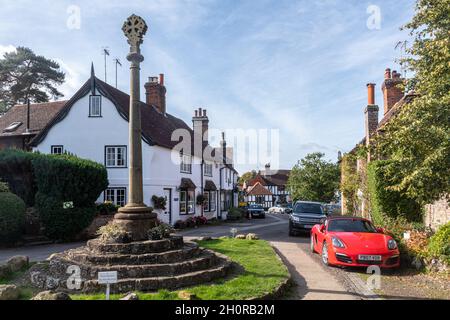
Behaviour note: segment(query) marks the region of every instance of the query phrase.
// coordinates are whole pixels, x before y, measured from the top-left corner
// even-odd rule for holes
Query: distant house
[[[144,203],[153,207],[152,196],[165,197],[167,201],[166,210],[156,210],[160,220],[173,224],[178,220],[184,220],[194,216],[204,216],[208,218],[225,218],[229,209],[236,206],[238,199],[236,190],[238,174],[229,156],[231,148],[227,148],[225,139],[217,148],[212,148],[206,140],[200,147],[201,151],[209,150],[210,156],[205,156],[203,152],[194,153],[193,144],[191,150],[173,151],[179,140],[172,140],[172,134],[180,128],[189,134],[191,138],[207,136],[209,120],[206,110],[195,110],[191,127],[182,120],[168,113],[166,106],[166,90],[163,74],[159,77],[151,77],[145,85],[146,102],[141,102]],[[69,101],[30,106],[30,117],[27,121],[27,106],[16,106],[0,119],[0,132],[4,147],[31,150],[49,154],[61,154],[66,152],[104,164],[108,172],[109,186],[99,198],[98,202],[110,201],[120,206],[127,204],[129,164],[129,95],[96,78],[92,67],[92,75]],[[204,205],[199,205],[196,198],[203,194],[206,200]],[[17,123],[18,127],[7,129],[12,123]]]
[[[271,170],[270,165],[267,165],[264,171],[260,172],[252,179],[244,184],[243,190],[245,201],[250,204],[261,204],[266,209],[278,204],[282,204],[291,202],[290,194],[287,187],[287,183],[289,178],[290,170]]]
[[[64,106],[68,101],[57,101],[59,102],[54,102],[25,105],[17,105],[8,110],[4,115],[0,117],[0,149],[13,148],[25,150],[30,150],[29,142],[47,126],[47,125]]]

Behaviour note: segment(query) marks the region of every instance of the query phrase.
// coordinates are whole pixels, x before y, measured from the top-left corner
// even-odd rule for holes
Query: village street
[[[329,300],[370,298],[370,292],[365,292],[362,281],[357,275],[342,270],[326,268],[321,265],[320,256],[309,253],[309,237],[305,235],[296,237],[288,237],[288,223],[289,215],[267,215],[266,219],[255,219],[238,223],[225,223],[220,225],[188,230],[178,233],[184,236],[186,241],[202,237],[218,237],[230,235],[230,230],[235,227],[238,233],[256,233],[261,239],[269,241],[281,257],[291,273],[294,286],[286,299]],[[62,252],[66,250],[83,246],[83,241],[78,243],[58,244],[10,249],[0,249],[0,263],[16,255],[24,255],[29,256],[31,261],[35,262],[44,260],[54,253]]]

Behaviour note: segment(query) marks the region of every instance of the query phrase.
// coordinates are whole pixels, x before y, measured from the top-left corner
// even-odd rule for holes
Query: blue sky
[[[91,60],[95,64],[97,76],[103,78],[103,66],[102,47],[108,46],[112,54],[108,61],[109,82],[113,83],[114,73],[113,58],[118,57],[125,65],[119,71],[119,88],[128,92],[129,75],[126,59],[127,45],[121,30],[122,23],[132,12],[140,15],[147,21],[149,28],[142,50],[146,60],[142,66],[142,86],[146,77],[164,73],[166,77],[168,112],[180,117],[189,123],[196,106],[208,109],[212,127],[224,129],[243,128],[280,129],[280,167],[289,169],[308,152],[322,151],[331,159],[336,159],[338,150],[349,151],[363,137],[364,129],[363,111],[367,103],[366,83],[377,82],[377,101],[382,109],[381,85],[385,67],[400,69],[394,60],[401,55],[394,47],[398,41],[408,39],[408,32],[399,30],[414,14],[414,0],[381,1],[333,0],[309,1],[279,0],[130,0],[51,1],[0,0],[0,54],[17,46],[31,47],[36,53],[58,60],[67,74],[67,82],[61,89],[68,99],[89,76]],[[79,6],[81,15],[81,29],[67,29],[68,9],[72,5]],[[371,5],[377,5],[381,11],[380,29],[371,29],[366,26],[370,15],[366,9]],[[261,165],[238,165],[240,171],[262,168]]]

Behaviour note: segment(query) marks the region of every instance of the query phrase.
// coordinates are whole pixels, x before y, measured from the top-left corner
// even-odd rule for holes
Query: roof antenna
[[[115,84],[116,90],[118,87],[118,66],[122,67],[122,65],[121,61],[117,58],[116,58],[113,60],[115,64],[115,82],[116,86]]]
[[[103,47],[102,50],[103,50],[102,55],[104,55],[105,74],[105,83],[107,83],[107,56],[110,56],[110,52],[108,47]]]

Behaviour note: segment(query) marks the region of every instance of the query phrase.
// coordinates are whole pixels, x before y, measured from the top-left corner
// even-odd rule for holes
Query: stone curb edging
[[[349,281],[350,285],[357,295],[359,295],[362,300],[379,300],[381,299],[378,295],[368,288],[366,284],[364,282],[358,275],[352,274],[344,274],[344,277]]]

